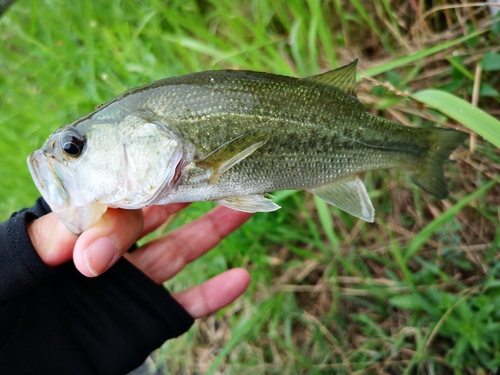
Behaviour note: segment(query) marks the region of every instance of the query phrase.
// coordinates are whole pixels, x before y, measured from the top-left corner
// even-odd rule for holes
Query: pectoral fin
[[[269,199],[268,199],[261,195],[249,195],[245,196],[236,196],[228,197],[224,199],[218,201],[218,203],[232,209],[236,210],[250,213],[259,212],[269,212],[277,210],[281,207]]]
[[[319,188],[308,190],[312,193],[316,195],[328,203],[338,207],[348,213],[368,222],[374,222],[374,214],[375,212],[363,182],[357,177],[357,176],[353,176]]]
[[[205,158],[196,164],[200,167],[207,167],[212,169],[212,174],[209,179],[209,183],[215,182],[219,176],[249,156],[259,148],[265,144],[269,137],[269,131],[260,129],[243,135],[233,139],[225,143],[213,151]]]

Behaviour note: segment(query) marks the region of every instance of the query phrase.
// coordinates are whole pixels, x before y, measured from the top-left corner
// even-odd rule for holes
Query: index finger
[[[157,229],[169,219],[170,217],[189,205],[191,203],[173,203],[175,204],[162,205],[160,206],[154,205],[143,208],[144,223],[144,227],[142,232],[140,236],[141,238],[146,235]]]
[[[188,263],[200,257],[219,243],[225,237],[245,223],[253,214],[233,210],[222,206],[218,206],[207,214],[155,240],[150,242],[133,252],[126,255],[127,259],[158,283],[162,283],[175,275]]]

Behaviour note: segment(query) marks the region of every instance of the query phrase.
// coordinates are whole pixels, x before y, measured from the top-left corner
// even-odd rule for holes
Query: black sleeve
[[[159,286],[123,258],[98,278],[88,278],[80,274],[71,261],[53,269],[46,267],[34,250],[26,230],[26,223],[50,211],[45,202],[40,198],[34,208],[16,213],[8,221],[0,225],[0,374],[124,374],[139,366],[152,351],[162,345],[167,339],[176,337],[188,330],[194,321],[163,287]]]

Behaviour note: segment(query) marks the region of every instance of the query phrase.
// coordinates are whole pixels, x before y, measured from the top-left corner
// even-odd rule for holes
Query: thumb
[[[92,277],[100,275],[112,266],[137,240],[140,236],[144,224],[142,210],[132,210],[108,209],[99,222],[82,233],[79,237],[74,247],[73,257],[76,268],[85,276]]]

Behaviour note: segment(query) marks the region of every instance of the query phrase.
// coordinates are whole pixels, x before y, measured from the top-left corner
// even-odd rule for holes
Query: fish
[[[375,211],[364,184],[357,174],[365,171],[393,168],[407,172],[412,182],[440,200],[448,196],[448,189],[442,166],[450,155],[466,138],[467,134],[454,129],[409,127],[370,114],[356,96],[356,60],[347,65],[325,73],[305,78],[296,78],[261,72],[230,70],[207,71],[163,79],[128,91],[77,120],[55,131],[40,148],[29,155],[28,165],[35,184],[48,204],[70,231],[78,235],[99,221],[107,208],[137,209],[150,205],[162,205],[180,202],[214,201],[229,208],[246,212],[270,212],[281,208],[270,199],[269,192],[281,190],[305,190],[354,216],[373,223]]]

